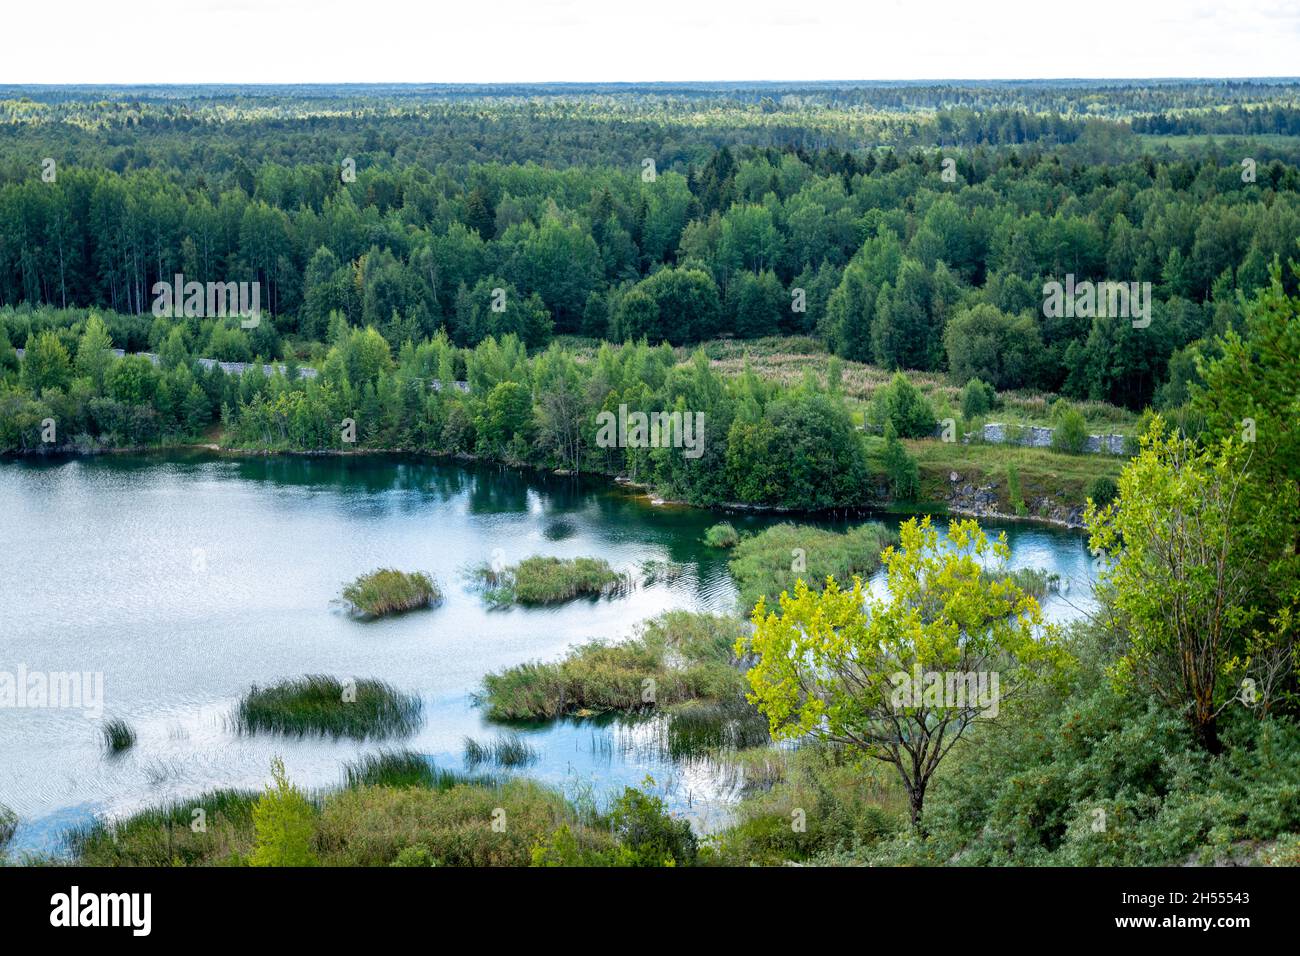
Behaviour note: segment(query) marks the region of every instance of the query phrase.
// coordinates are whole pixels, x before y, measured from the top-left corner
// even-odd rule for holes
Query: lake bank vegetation
[[[696,863],[700,846],[688,823],[670,816],[659,796],[629,787],[603,807],[573,804],[557,791],[520,778],[490,783],[437,775],[409,775],[383,784],[358,780],[342,789],[311,796],[294,787],[277,761],[272,783],[262,794],[222,790],[181,803],[139,812],[112,823],[100,820],[74,831],[68,843],[72,861],[81,866],[574,866],[675,866]],[[204,810],[205,828],[192,828],[193,812]],[[493,826],[493,820],[509,820],[508,826]]]

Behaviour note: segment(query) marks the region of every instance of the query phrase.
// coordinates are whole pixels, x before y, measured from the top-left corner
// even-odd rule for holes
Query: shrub
[[[903,373],[895,373],[889,384],[878,389],[872,398],[871,411],[873,420],[883,428],[886,423],[891,421],[898,436],[905,438],[920,438],[930,436],[934,430],[936,419],[931,405]]]
[[[906,798],[893,776],[853,758],[845,748],[821,743],[811,743],[792,751],[756,751],[742,766],[747,780],[752,777],[761,781],[736,805],[732,823],[708,843],[709,862],[731,865],[773,865],[788,861],[802,861],[826,854],[872,846],[906,829]],[[753,766],[754,759],[765,761],[762,767]]]
[[[1024,516],[1029,512],[1024,500],[1017,466],[1013,463],[1007,463],[1008,501],[1018,517]]]
[[[428,575],[420,572],[405,572],[385,568],[381,568],[359,577],[342,590],[342,599],[354,613],[375,617],[431,606],[441,602],[441,593]]]
[[[530,781],[509,780],[499,786],[457,785],[445,790],[414,788],[362,787],[330,795],[320,817],[317,844],[323,859],[332,865],[359,866],[387,866],[396,862],[407,848],[419,847],[402,858],[408,863],[414,858],[448,866],[527,866],[531,861],[531,848],[542,842],[560,825],[573,817],[561,794]]]
[[[597,829],[572,826],[566,822],[530,849],[530,865],[537,867],[609,867],[630,865],[627,853],[622,853],[609,832]]]
[[[431,867],[441,865],[427,845],[420,843],[402,849],[390,865],[392,867]]]
[[[244,733],[261,731],[300,736],[310,733],[357,739],[376,738],[409,734],[420,725],[422,704],[418,696],[403,694],[384,682],[371,679],[343,682],[328,676],[313,675],[261,688],[254,685],[238,705],[235,717],[236,729]]]
[[[926,845],[895,841],[862,851],[856,861],[876,864],[952,862],[964,866],[1009,865],[1161,866],[1217,862],[1229,857],[1245,842],[1281,839],[1300,830],[1300,727],[1291,718],[1259,717],[1242,707],[1225,711],[1224,753],[1216,758],[1199,749],[1183,715],[1153,699],[1127,693],[1109,677],[1120,637],[1091,624],[1074,627],[1070,643],[1077,663],[1067,685],[1036,688],[994,725],[977,724],[977,735],[953,748],[953,763],[937,780],[928,812]]]
[[[979,418],[987,414],[996,406],[997,400],[996,392],[992,386],[977,378],[973,378],[966,383],[961,393],[961,411],[964,419],[971,420]]]
[[[1291,833],[1283,836],[1276,841],[1275,845],[1265,850],[1261,857],[1261,864],[1269,866],[1280,866],[1293,867],[1300,866],[1300,834]]]
[[[718,548],[732,548],[740,541],[739,534],[730,523],[724,522],[712,526],[705,532],[704,541],[707,546]]]
[[[910,455],[894,431],[892,422],[887,422],[885,428],[885,445],[882,457],[882,462],[889,482],[891,493],[895,501],[912,501],[919,495],[919,468],[916,459]]]
[[[698,853],[698,844],[688,821],[674,818],[668,814],[661,799],[634,788],[626,788],[609,813],[611,832],[628,855],[628,866],[673,866],[694,864]]]
[[[1092,500],[1098,508],[1104,508],[1116,499],[1118,495],[1118,487],[1116,481],[1111,476],[1096,476],[1088,485],[1086,497]]]
[[[311,848],[315,829],[316,810],[301,793],[288,781],[282,759],[276,758],[272,763],[273,782],[253,806],[252,813],[256,842],[249,860],[250,865],[261,867],[296,867],[317,865],[319,861]]]
[[[1086,448],[1088,437],[1086,422],[1082,414],[1062,401],[1054,403],[1051,416],[1053,424],[1052,445],[1053,449],[1072,454],[1082,454]]]

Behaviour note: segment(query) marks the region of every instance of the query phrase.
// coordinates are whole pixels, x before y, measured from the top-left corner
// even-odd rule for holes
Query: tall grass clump
[[[466,765],[472,767],[487,763],[502,767],[520,767],[532,764],[538,759],[538,753],[517,734],[503,734],[485,743],[481,743],[467,736],[464,741],[464,757]]]
[[[713,525],[704,534],[704,541],[707,546],[718,548],[732,548],[740,542],[740,536],[736,529],[728,521]]]
[[[446,790],[459,785],[492,785],[495,781],[486,777],[471,777],[438,767],[424,755],[408,750],[395,750],[369,754],[345,764],[344,773],[345,785],[350,788],[378,786],[398,788],[417,787],[436,790]]]
[[[744,625],[734,618],[674,610],[644,623],[634,637],[617,645],[596,641],[577,648],[559,662],[522,664],[485,677],[483,698],[493,719],[548,719],[582,711],[638,713],[697,699],[719,700],[744,694],[743,677],[733,654],[734,644]]]
[[[896,534],[878,523],[867,523],[840,533],[805,525],[781,523],[743,540],[735,547],[729,566],[739,591],[739,603],[746,613],[755,605],[759,597],[765,596],[770,604],[774,604],[783,591],[792,591],[797,580],[802,579],[812,588],[821,588],[829,575],[841,582],[847,582],[855,575],[867,575],[880,567],[880,553],[897,539]]]
[[[310,734],[357,739],[403,736],[412,732],[420,725],[422,704],[418,696],[405,694],[382,681],[371,679],[343,682],[328,676],[311,675],[265,687],[253,686],[238,705],[235,716],[235,727],[240,733],[269,732],[301,737]]]
[[[124,752],[135,745],[137,738],[134,730],[123,718],[113,718],[105,722],[102,728],[102,733],[105,749],[111,755],[116,755]]]
[[[406,572],[385,568],[381,568],[359,577],[342,590],[342,599],[353,613],[371,618],[433,606],[441,601],[441,593],[430,576],[421,572]]]
[[[475,575],[485,585],[487,599],[495,604],[545,605],[564,602],[581,596],[596,597],[626,589],[630,583],[625,575],[616,571],[603,559],[584,557],[564,559],[545,556],[534,556],[500,570],[484,565],[475,570]]]

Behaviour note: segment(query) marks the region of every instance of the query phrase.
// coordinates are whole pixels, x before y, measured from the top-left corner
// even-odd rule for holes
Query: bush
[[[626,788],[614,805],[609,815],[612,834],[628,855],[628,866],[673,866],[694,864],[698,853],[698,844],[688,821],[673,818],[666,812],[662,799],[633,788]]]
[[[250,865],[261,867],[291,867],[314,866],[319,862],[312,848],[316,815],[315,809],[298,790],[291,785],[287,778],[282,760],[276,758],[272,763],[273,782],[262,795],[252,809],[256,843],[249,860]]]
[[[1052,446],[1055,450],[1073,454],[1082,454],[1086,448],[1088,437],[1086,422],[1082,414],[1062,401],[1057,401],[1053,407],[1051,417],[1053,424]]]
[[[629,865],[627,854],[622,853],[610,833],[597,829],[571,826],[567,822],[531,848],[530,855],[531,865],[537,867],[612,867]]]
[[[977,378],[973,378],[966,383],[961,393],[961,410],[963,418],[969,421],[979,418],[989,413],[997,405],[997,397],[996,392],[992,386]]]
[[[420,725],[422,703],[418,696],[403,694],[384,682],[368,679],[345,683],[328,676],[313,675],[261,688],[254,685],[238,705],[235,717],[236,729],[244,733],[262,731],[300,736],[310,733],[357,739],[375,738],[410,734]]]
[[[1216,758],[1198,747],[1183,715],[1155,700],[1127,693],[1108,676],[1119,637],[1087,624],[1070,632],[1077,664],[1069,685],[1037,687],[993,726],[977,724],[977,735],[953,748],[953,763],[937,780],[926,817],[928,836],[924,844],[895,841],[857,853],[857,861],[875,864],[952,862],[960,865],[1159,866],[1220,862],[1255,842],[1281,839],[1300,830],[1300,728],[1292,718],[1259,717],[1242,707],[1224,713],[1224,753]]]
[[[730,548],[735,546],[740,540],[738,532],[730,523],[723,522],[712,526],[705,532],[704,541],[707,546],[718,548]]]
[[[895,374],[890,383],[878,389],[871,399],[871,418],[883,428],[887,422],[891,422],[897,434],[904,438],[920,438],[930,436],[934,430],[936,419],[931,405],[902,372]]]
[[[440,864],[428,846],[420,843],[402,849],[390,865],[392,867],[432,867]]]
[[[777,865],[786,861],[804,861],[826,854],[872,846],[907,828],[906,797],[892,777],[862,763],[843,748],[825,744],[809,744],[791,752],[755,752],[749,762],[741,765],[746,777],[761,781],[736,805],[732,823],[709,844],[709,862],[730,865]],[[751,765],[761,758],[765,766]]]
[[[385,568],[381,568],[359,577],[343,589],[342,598],[354,613],[370,616],[381,616],[430,606],[441,602],[441,593],[428,575],[420,572],[405,572]]]
[[[1008,463],[1007,468],[1008,498],[1010,505],[1017,515],[1023,517],[1028,513],[1027,505],[1024,500],[1017,466],[1013,463]]]
[[[1116,499],[1118,495],[1118,487],[1116,481],[1109,476],[1097,476],[1088,484],[1086,496],[1099,508],[1104,508]]]

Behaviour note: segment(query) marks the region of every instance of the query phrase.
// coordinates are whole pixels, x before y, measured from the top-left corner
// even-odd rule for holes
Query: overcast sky
[[[1092,0],[1070,3],[961,0],[573,0],[292,0],[5,0],[0,83],[401,82],[619,81],[1098,77],[1278,76],[1300,74],[1300,3],[1295,0]]]

